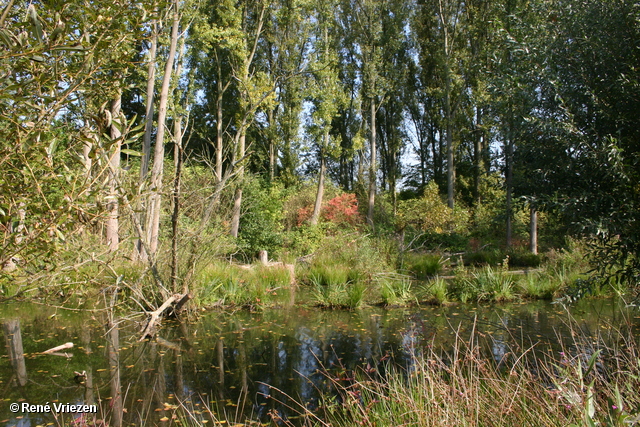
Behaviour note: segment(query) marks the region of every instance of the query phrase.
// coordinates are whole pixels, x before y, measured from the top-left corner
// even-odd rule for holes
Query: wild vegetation
[[[3,298],[37,296],[90,297],[109,287],[125,293],[146,310],[156,309],[172,295],[194,296],[193,304],[256,307],[292,291],[290,274],[264,266],[251,266],[260,250],[279,262],[295,265],[296,284],[308,287],[317,306],[357,308],[363,304],[397,305],[428,302],[505,301],[521,298],[576,298],[591,293],[637,291],[639,280],[638,161],[637,8],[629,3],[585,0],[576,8],[556,1],[512,2],[307,0],[292,2],[163,0],[139,2],[46,3],[11,1],[3,6],[0,21],[0,171],[1,290]],[[508,269],[528,269],[520,276]]]

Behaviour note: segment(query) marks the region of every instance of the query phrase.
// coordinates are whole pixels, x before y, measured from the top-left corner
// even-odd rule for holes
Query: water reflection
[[[640,313],[623,310],[616,301],[584,301],[572,309],[573,321],[563,307],[542,302],[484,307],[464,306],[399,309],[365,309],[353,312],[316,310],[299,307],[255,313],[207,313],[191,324],[166,322],[154,341],[137,343],[139,331],[132,324],[105,317],[68,313],[49,320],[47,310],[40,310],[35,317],[29,307],[13,306],[0,309],[7,349],[0,361],[0,398],[8,403],[22,399],[36,405],[52,401],[95,403],[101,408],[95,417],[114,426],[162,423],[173,416],[175,408],[182,405],[192,408],[193,416],[208,419],[207,406],[221,417],[241,421],[246,417],[266,422],[271,417],[291,418],[297,416],[296,404],[286,396],[314,411],[320,405],[322,394],[333,396],[331,380],[349,382],[358,367],[368,371],[383,370],[389,359],[409,372],[417,368],[415,362],[429,345],[448,353],[456,340],[472,343],[487,358],[505,364],[529,348],[541,353],[576,350],[574,344],[586,348],[601,339],[610,343],[617,338],[611,331],[624,323],[639,333]],[[51,422],[51,414],[25,415],[21,422],[5,405],[0,410],[2,425],[13,426],[31,418],[33,425]],[[72,359],[38,355],[41,351],[67,341],[75,342]],[[24,310],[17,317],[15,310]]]
[[[24,387],[27,382],[27,373],[23,349],[20,322],[18,319],[12,319],[3,322],[3,330],[7,349],[14,375],[13,380],[14,378],[19,386]]]

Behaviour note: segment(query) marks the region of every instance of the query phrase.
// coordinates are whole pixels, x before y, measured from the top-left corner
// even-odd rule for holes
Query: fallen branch
[[[174,305],[174,312],[178,312],[192,296],[188,293],[183,295],[175,294],[170,297],[155,311],[148,313],[150,317],[146,326],[143,331],[139,341],[142,341],[148,337],[152,337],[154,335],[154,331],[156,327],[160,322],[161,317],[165,311],[173,305]]]
[[[74,344],[71,342],[67,342],[67,343],[51,348],[41,353],[42,354],[50,354],[58,352],[61,350],[70,349],[68,348],[73,348]]]

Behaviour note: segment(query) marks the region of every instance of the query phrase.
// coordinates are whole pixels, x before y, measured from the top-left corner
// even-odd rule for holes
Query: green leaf
[[[28,15],[32,22],[35,35],[39,42],[42,42],[44,38],[43,35],[42,26],[34,6],[32,3],[28,7]]]
[[[601,352],[601,350],[596,350],[598,351],[594,352],[589,360],[588,366],[587,370],[584,375],[585,377],[589,375],[593,370],[598,357]]]
[[[131,149],[123,149],[122,148],[121,153],[126,154],[130,156],[141,157],[142,155],[143,154],[139,152]]]

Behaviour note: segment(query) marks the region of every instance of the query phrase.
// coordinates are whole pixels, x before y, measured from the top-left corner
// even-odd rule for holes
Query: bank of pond
[[[394,307],[370,306],[355,310],[334,310],[293,303],[255,310],[222,310],[203,307],[179,320],[165,320],[153,338],[139,342],[144,319],[102,309],[78,311],[31,303],[4,303],[0,308],[5,345],[0,362],[0,422],[2,426],[195,425],[441,426],[446,425],[634,425],[640,422],[640,309],[622,298],[584,298],[576,302],[560,300],[493,304],[465,304]],[[71,412],[70,408],[89,408],[89,412]],[[56,414],[54,404],[68,406]],[[44,353],[63,344],[59,351]]]

